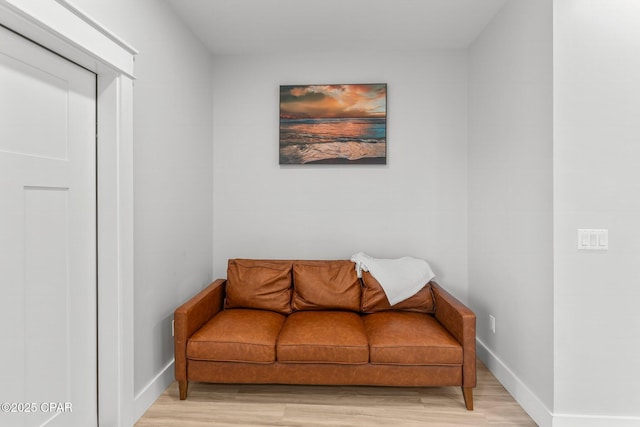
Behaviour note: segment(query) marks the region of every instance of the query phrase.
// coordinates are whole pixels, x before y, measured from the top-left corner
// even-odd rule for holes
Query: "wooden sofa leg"
[[[462,391],[465,404],[467,410],[471,411],[474,409],[473,406],[473,388],[471,387],[462,387]]]
[[[179,394],[180,400],[186,400],[187,396],[188,386],[188,381],[186,380],[180,380],[179,383]]]

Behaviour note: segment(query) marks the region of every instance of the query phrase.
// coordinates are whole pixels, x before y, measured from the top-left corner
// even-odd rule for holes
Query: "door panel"
[[[24,102],[0,102],[0,115],[3,119],[0,129],[0,151],[12,152],[64,159],[67,157],[67,112],[69,85],[68,81],[6,55],[0,55],[0,92],[3,98],[17,100],[24,100]],[[15,135],[22,135],[16,139]]]
[[[96,79],[94,74],[0,27],[0,292],[0,320],[3,349],[0,353],[0,403],[10,403],[0,413],[0,425],[23,426],[96,426],[97,422],[96,227],[95,151]]]

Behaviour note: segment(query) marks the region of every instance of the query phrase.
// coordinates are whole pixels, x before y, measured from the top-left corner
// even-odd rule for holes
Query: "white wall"
[[[411,255],[429,260],[440,282],[463,300],[467,299],[466,174],[466,51],[439,50],[424,53],[375,55],[359,54],[344,55],[334,54],[306,56],[214,56],[214,276],[226,277],[226,261],[232,257],[325,259],[348,258],[359,250],[381,258]],[[278,166],[279,84],[321,84],[325,83],[388,83],[387,165],[308,165]]]
[[[469,48],[469,297],[471,308],[477,313],[477,335],[480,341],[479,355],[516,398],[541,425],[549,421],[553,403],[553,308],[552,125],[552,0],[510,0]],[[496,318],[496,334],[489,332],[489,314]]]
[[[177,307],[211,280],[212,232],[212,141],[211,56],[205,48],[175,16],[165,2],[153,0],[110,0],[74,0],[75,4],[99,22],[139,50],[135,66],[136,80],[134,86],[134,196],[135,282],[134,297],[135,377],[136,409],[138,416],[173,377],[173,339],[171,335],[172,312]]]
[[[561,425],[640,425],[640,317],[638,306],[640,299],[640,171],[640,12],[640,2],[632,0],[554,0],[554,164],[555,340],[555,409]],[[609,252],[581,252],[576,249],[576,232],[578,228],[609,228]]]
[[[638,393],[640,317],[635,313],[640,294],[637,287],[639,243],[639,135],[640,87],[638,50],[640,7],[635,0],[555,0],[553,98],[551,92],[551,0],[510,0],[468,51],[432,51],[412,54],[283,56],[217,56],[213,68],[209,54],[163,3],[155,0],[74,0],[83,9],[138,49],[135,92],[135,388],[140,397],[139,411],[173,374],[164,370],[173,358],[170,322],[173,309],[213,278],[226,276],[226,260],[231,257],[310,258],[344,258],[361,249],[378,256],[414,255],[429,259],[440,281],[477,311],[480,353],[541,426],[548,420],[536,416],[548,409],[555,412],[554,425],[638,425],[640,398]],[[279,167],[278,163],[278,86],[282,84],[387,82],[389,86],[388,166],[317,166]],[[575,228],[609,227],[611,249],[605,253],[578,253],[575,248]],[[497,334],[487,333],[488,314],[497,316]]]

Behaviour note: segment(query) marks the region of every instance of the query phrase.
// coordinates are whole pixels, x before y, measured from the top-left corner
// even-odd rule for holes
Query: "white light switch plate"
[[[608,250],[608,229],[577,229],[577,249],[582,250],[597,250],[604,251]]]

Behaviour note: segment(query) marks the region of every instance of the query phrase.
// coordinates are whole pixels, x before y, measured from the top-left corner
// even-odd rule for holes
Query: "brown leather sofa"
[[[475,314],[434,282],[428,283],[418,294],[394,306],[390,306],[378,282],[366,271],[360,280],[351,261],[298,261],[229,259],[227,279],[218,279],[175,311],[175,374],[179,384],[180,399],[186,399],[189,381],[225,383],[400,386],[461,386],[466,408],[473,410],[473,389],[476,384]]]

